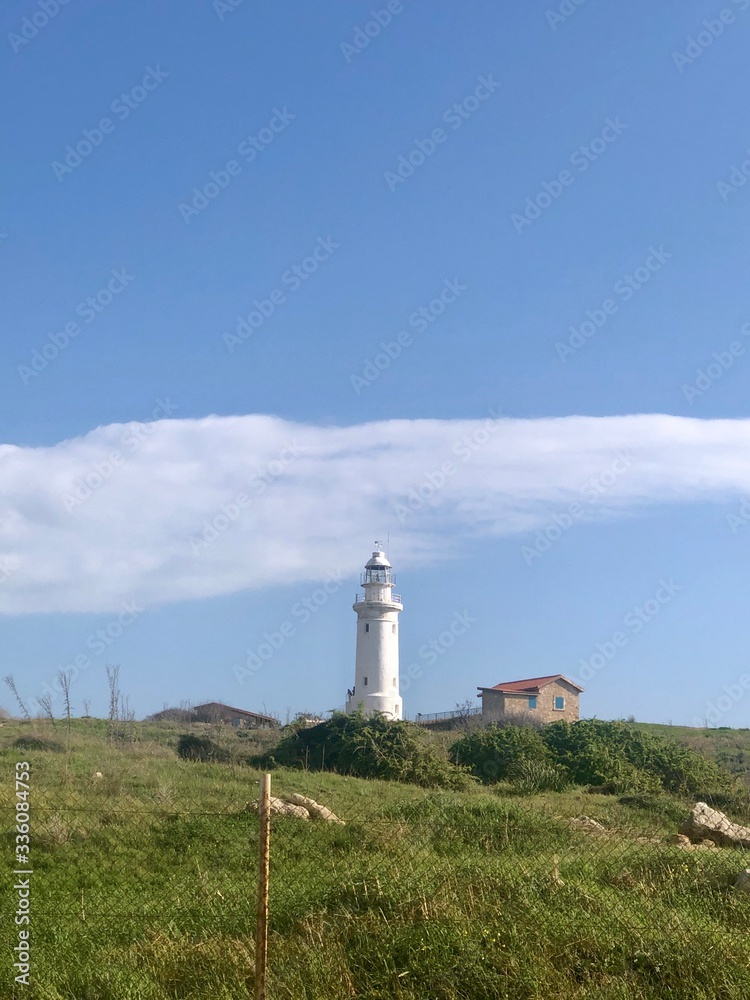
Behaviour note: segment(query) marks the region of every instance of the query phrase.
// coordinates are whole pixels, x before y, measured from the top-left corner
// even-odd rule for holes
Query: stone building
[[[196,706],[193,710],[193,720],[199,722],[230,725],[236,728],[277,728],[280,724],[277,719],[262,714],[236,708],[219,703],[213,702]]]
[[[560,720],[576,721],[580,718],[579,697],[584,689],[561,674],[501,683],[491,688],[479,687],[479,696],[482,700],[482,718],[484,722],[491,722],[524,718],[531,720],[537,719],[540,723],[548,723]]]
[[[279,720],[273,717],[241,709],[233,708],[222,703],[213,702],[193,707],[168,707],[149,716],[147,721],[165,722],[225,724],[238,728],[276,728],[280,726]]]

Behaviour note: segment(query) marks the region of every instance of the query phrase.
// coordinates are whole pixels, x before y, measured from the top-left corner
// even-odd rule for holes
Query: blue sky
[[[0,657],[28,700],[80,656],[74,703],[105,711],[104,663],[120,662],[123,686],[139,716],[173,702],[214,699],[279,713],[340,707],[354,673],[353,593],[375,537],[387,535],[404,602],[401,661],[422,671],[404,693],[406,714],[445,710],[499,681],[560,671],[574,677],[622,630],[626,641],[585,682],[584,714],[692,723],[723,699],[719,724],[746,725],[750,526],[747,403],[750,307],[748,289],[750,135],[745,110],[750,2],[615,5],[527,2],[508,13],[489,2],[324,5],[240,3],[93,4],[18,2],[3,9],[6,160],[0,217],[4,361],[0,373]],[[295,630],[251,676],[235,670],[288,620]],[[440,639],[458,613],[473,621],[449,648]],[[640,628],[622,623],[651,600],[650,609]],[[404,515],[411,490],[435,493]],[[227,522],[205,546],[205,523]],[[453,450],[468,434],[470,458]]]

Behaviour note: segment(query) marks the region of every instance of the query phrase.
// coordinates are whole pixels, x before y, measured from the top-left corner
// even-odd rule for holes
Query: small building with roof
[[[484,722],[497,722],[510,719],[536,719],[543,724],[560,720],[577,721],[580,716],[579,698],[584,689],[561,674],[547,676],[499,683],[492,687],[479,687],[479,697],[482,701],[482,718]]]
[[[193,710],[193,721],[211,723],[219,723],[229,725],[238,728],[278,728],[280,724],[278,719],[258,713],[228,706],[222,703],[212,702],[196,706]]]

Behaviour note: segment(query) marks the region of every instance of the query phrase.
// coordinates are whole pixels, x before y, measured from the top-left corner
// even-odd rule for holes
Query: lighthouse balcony
[[[388,599],[383,601],[375,600],[368,600],[365,594],[358,591],[355,595],[355,605],[367,603],[373,604],[394,605],[402,606],[402,599],[401,595],[393,593],[390,594]]]

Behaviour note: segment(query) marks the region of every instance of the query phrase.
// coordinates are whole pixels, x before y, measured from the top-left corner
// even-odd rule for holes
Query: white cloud
[[[135,597],[144,606],[323,578],[330,569],[356,573],[376,533],[389,530],[398,549],[398,569],[458,552],[467,537],[520,534],[548,523],[551,515],[580,498],[582,485],[605,474],[619,453],[627,454],[631,465],[585,513],[598,518],[632,513],[650,503],[725,501],[750,490],[750,420],[700,420],[658,415],[483,421],[397,420],[343,428],[298,425],[265,415],[111,425],[45,449],[0,445],[0,613],[108,611]],[[214,541],[202,543],[207,521],[219,528]],[[424,503],[416,494],[429,494],[442,475],[446,482]],[[90,495],[80,490],[88,478]],[[237,502],[243,492],[251,502]]]

